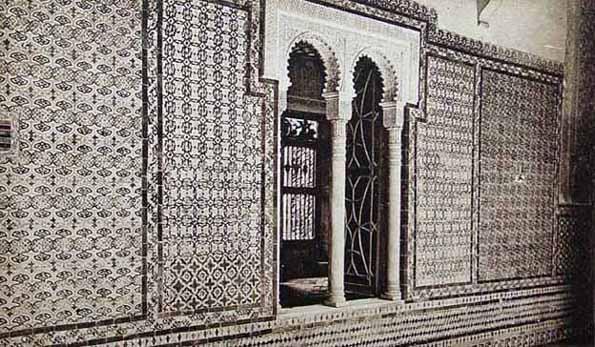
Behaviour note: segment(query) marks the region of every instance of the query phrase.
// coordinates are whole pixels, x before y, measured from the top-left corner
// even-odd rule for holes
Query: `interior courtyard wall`
[[[146,223],[144,193],[147,176],[143,168],[144,124],[142,90],[142,49],[140,6],[122,3],[117,6],[78,6],[72,2],[59,5],[55,2],[11,2],[2,4],[3,24],[2,35],[1,112],[18,130],[15,147],[0,155],[1,196],[0,225],[2,249],[1,270],[2,291],[0,302],[1,334],[3,338],[19,332],[28,335],[40,329],[91,325],[98,321],[140,318],[147,311],[143,290],[146,286],[146,241],[143,237]]]
[[[542,0],[538,1],[526,0],[492,0],[482,13],[481,20],[488,24],[478,24],[478,0],[420,0],[419,3],[435,9],[438,15],[438,24],[442,29],[458,33],[464,36],[503,47],[520,50],[561,62],[565,60],[565,46],[567,22],[567,0]]]
[[[435,14],[408,1],[359,3],[334,0],[312,1],[321,11],[343,9],[366,20],[401,25],[419,34],[419,58],[404,59],[395,69],[398,74],[415,66],[404,86],[411,86],[406,133],[407,144],[403,244],[405,304],[376,301],[338,309],[319,308],[313,313],[277,311],[276,156],[278,104],[282,70],[267,75],[267,54],[261,45],[273,39],[263,28],[266,1],[185,1],[96,3],[49,0],[29,3],[15,2],[0,5],[5,17],[0,54],[0,106],[18,130],[14,148],[0,154],[0,243],[4,249],[0,264],[0,339],[9,346],[66,345],[264,345],[326,344],[413,345],[541,344],[589,333],[574,285],[585,251],[574,247],[587,227],[575,208],[557,208],[556,175],[563,72],[558,63],[514,51],[499,49],[436,29]],[[509,212],[510,196],[521,202],[518,209]]]
[[[570,205],[579,206],[590,226],[586,232],[586,239],[580,244],[591,245],[591,257],[593,253],[592,247],[593,223],[595,216],[593,212],[593,203],[595,199],[595,171],[594,140],[595,130],[593,126],[595,118],[595,71],[594,67],[595,57],[595,47],[592,39],[595,34],[595,3],[591,1],[569,1],[568,6],[568,17],[573,19],[568,25],[568,31],[566,43],[567,53],[565,75],[565,93],[563,106],[567,136],[568,140],[566,144],[569,157],[569,168],[563,182],[567,187],[566,199]],[[593,288],[590,287],[591,294],[585,301],[584,306],[593,306]],[[589,264],[593,264],[592,257]]]

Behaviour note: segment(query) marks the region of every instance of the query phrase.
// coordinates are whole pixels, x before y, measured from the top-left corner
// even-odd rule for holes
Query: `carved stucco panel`
[[[331,82],[326,88],[326,92],[332,92],[333,83],[337,80],[338,91],[345,97],[351,98],[354,92],[352,82],[353,70],[360,56],[368,56],[378,64],[385,80],[385,86],[390,85],[385,92],[385,101],[397,99],[416,104],[417,97],[419,62],[419,32],[373,20],[363,21],[355,15],[305,2],[299,2],[282,0],[267,8],[266,26],[265,63],[264,73],[265,77],[278,80],[282,92],[290,83],[287,72],[288,57],[293,45],[301,40],[311,43],[320,52],[327,71],[327,80]],[[340,70],[336,71],[332,65],[330,70],[325,58],[331,51]]]

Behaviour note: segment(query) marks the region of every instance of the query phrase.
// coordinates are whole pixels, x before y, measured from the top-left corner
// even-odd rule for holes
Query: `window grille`
[[[316,231],[317,177],[316,169],[317,161],[318,135],[318,121],[300,118],[298,113],[297,117],[283,117],[282,124],[282,183],[283,241],[312,240],[316,238]]]

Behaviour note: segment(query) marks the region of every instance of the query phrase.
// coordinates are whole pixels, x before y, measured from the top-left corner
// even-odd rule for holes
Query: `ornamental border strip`
[[[432,27],[428,33],[428,42],[434,45],[457,50],[473,55],[505,63],[539,71],[559,77],[563,75],[564,69],[563,63],[543,58],[534,54],[510,48],[506,48],[493,44],[473,39],[445,30]]]

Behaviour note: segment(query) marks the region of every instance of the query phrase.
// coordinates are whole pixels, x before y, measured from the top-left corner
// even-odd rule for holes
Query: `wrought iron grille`
[[[317,178],[316,174],[318,138],[318,122],[314,120],[294,117],[282,117],[282,210],[283,218],[282,233],[284,241],[313,240],[316,236]]]
[[[363,58],[357,63],[354,79],[356,94],[352,104],[353,114],[347,126],[346,210],[345,271],[347,285],[363,286],[369,292],[375,290],[377,278],[377,255],[378,237],[380,230],[380,210],[381,194],[378,183],[381,179],[380,168],[382,158],[383,134],[381,111],[379,107],[382,90],[382,82],[377,66],[369,59]]]

